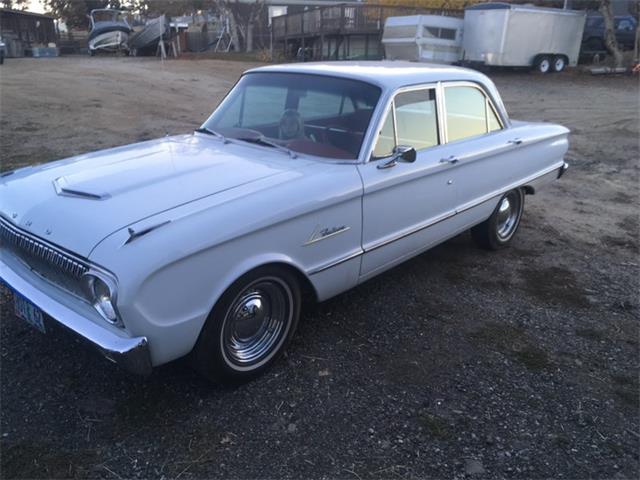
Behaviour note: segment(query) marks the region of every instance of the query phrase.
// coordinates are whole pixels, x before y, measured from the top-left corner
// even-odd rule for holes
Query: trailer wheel
[[[554,58],[553,65],[553,71],[556,73],[562,72],[564,69],[566,65],[566,60],[564,56],[563,55],[559,55]]]
[[[551,69],[552,64],[550,56],[546,55],[540,55],[535,59],[534,66],[536,71],[540,73],[544,74],[548,73]]]

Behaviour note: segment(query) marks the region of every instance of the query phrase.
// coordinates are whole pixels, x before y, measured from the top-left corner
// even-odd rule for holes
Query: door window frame
[[[387,101],[382,114],[376,125],[374,136],[368,150],[368,156],[365,163],[382,160],[389,157],[381,157],[373,158],[373,152],[377,143],[380,133],[389,114],[392,115],[394,134],[394,141],[397,147],[398,143],[397,120],[396,115],[395,100],[397,96],[404,93],[425,90],[435,90],[436,124],[438,140],[438,144],[431,147],[424,148],[416,151],[422,151],[431,148],[437,147],[445,143],[442,134],[442,112],[440,104],[439,82],[430,83],[403,87],[396,89]]]
[[[386,100],[382,115],[378,119],[376,123],[373,136],[366,151],[365,163],[376,162],[388,157],[373,158],[373,153],[380,134],[388,115],[392,115],[394,130],[394,138],[397,146],[398,138],[395,105],[395,99],[399,94],[423,90],[436,89],[436,120],[439,144],[418,151],[422,151],[451,143],[461,142],[473,138],[478,138],[502,131],[507,128],[506,122],[497,108],[491,95],[478,83],[471,81],[438,81],[423,84],[407,86],[396,89],[390,97]],[[471,87],[479,90],[485,99],[485,123],[487,131],[481,135],[449,141],[446,123],[446,113],[445,88],[452,87]],[[500,130],[489,131],[489,118],[487,114],[491,109],[500,126]]]
[[[505,127],[503,120],[495,107],[491,98],[484,89],[479,84],[468,81],[453,81],[451,82],[441,82],[441,103],[444,114],[443,123],[445,143],[448,144],[463,141],[472,138],[478,138],[496,132],[503,130]],[[446,107],[445,89],[454,87],[470,87],[479,91],[484,96],[485,102],[485,124],[486,132],[482,134],[462,138],[455,140],[449,141],[446,117],[447,112]],[[492,111],[500,126],[499,130],[489,131],[489,111]]]

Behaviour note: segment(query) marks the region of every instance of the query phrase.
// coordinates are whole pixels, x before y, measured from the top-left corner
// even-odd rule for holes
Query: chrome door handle
[[[452,155],[446,158],[442,158],[440,161],[441,164],[445,164],[446,163],[451,164],[455,164],[459,162],[459,158],[458,158],[455,156]]]
[[[508,144],[519,145],[523,143],[523,140],[519,138],[515,138],[515,139],[510,140],[507,142]]]

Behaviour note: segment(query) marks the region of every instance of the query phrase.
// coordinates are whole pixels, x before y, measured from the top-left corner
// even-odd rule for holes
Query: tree
[[[251,52],[254,48],[254,41],[256,30],[256,26],[260,26],[260,19],[266,19],[267,11],[264,0],[247,1],[229,0],[219,0],[214,2],[217,6],[222,14],[228,19],[230,32],[231,41],[236,51],[242,51]]]
[[[25,10],[28,6],[28,0],[0,0],[0,4],[2,8],[13,9],[20,9]]]
[[[603,17],[605,26],[604,41],[605,46],[609,52],[613,55],[616,68],[617,67],[621,67],[623,63],[623,55],[621,50],[619,47],[615,34],[615,27],[614,16],[612,6],[612,0],[600,0],[600,5],[599,10]]]
[[[120,8],[121,4],[120,0],[43,0],[44,5],[54,17],[62,19],[70,28],[87,28],[89,24],[88,16],[91,10],[110,7],[111,8]]]

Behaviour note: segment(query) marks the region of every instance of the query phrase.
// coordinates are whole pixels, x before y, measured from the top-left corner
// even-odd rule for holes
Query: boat
[[[131,35],[129,42],[130,51],[134,55],[142,53],[155,53],[157,45],[163,37],[168,38],[170,24],[166,16],[162,15],[154,19],[148,21],[145,25],[143,29]]]
[[[99,51],[118,52],[128,52],[129,48],[129,36],[132,30],[125,17],[125,12],[113,9],[95,9],[90,12],[89,18],[91,23],[88,42],[90,56]]]

